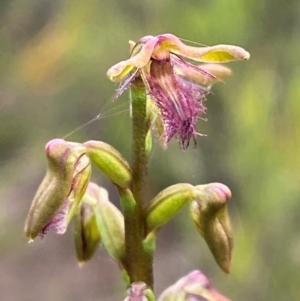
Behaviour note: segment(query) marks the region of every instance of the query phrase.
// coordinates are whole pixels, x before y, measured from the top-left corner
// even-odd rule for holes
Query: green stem
[[[133,194],[137,203],[142,210],[143,208],[146,183],[147,169],[148,158],[147,158],[145,146],[146,137],[148,128],[146,118],[146,92],[145,87],[141,79],[137,78],[134,82],[131,89],[132,120],[132,128],[133,142],[132,146],[133,152],[133,175],[132,188]]]
[[[132,147],[133,151],[132,165],[133,173],[132,185],[131,190],[120,190],[120,195],[122,199],[122,204],[124,209],[125,225],[126,261],[125,262],[127,271],[131,282],[141,281],[146,283],[148,286],[153,287],[153,271],[152,267],[153,259],[145,249],[143,243],[145,236],[144,210],[145,204],[144,198],[146,185],[147,167],[148,160],[146,155],[145,142],[148,128],[146,114],[146,92],[145,87],[141,79],[137,78],[133,83],[131,89],[132,121],[133,143]]]

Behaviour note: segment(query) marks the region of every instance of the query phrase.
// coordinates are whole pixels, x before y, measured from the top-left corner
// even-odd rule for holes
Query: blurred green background
[[[97,139],[109,142],[130,159],[130,118],[127,92],[116,102],[110,101],[117,87],[106,78],[106,70],[112,65],[128,56],[128,39],[137,40],[143,36],[169,32],[186,39],[208,45],[224,43],[243,46],[251,53],[251,61],[228,64],[235,74],[225,83],[216,85],[206,101],[208,122],[198,122],[198,130],[208,136],[198,138],[197,148],[182,152],[174,140],[166,151],[162,150],[156,136],[149,171],[149,198],[169,185],[180,182],[198,184],[218,181],[228,185],[233,193],[230,209],[235,231],[235,243],[231,275],[222,273],[191,223],[186,210],[160,232],[155,260],[156,293],[194,269],[202,269],[221,292],[236,301],[260,301],[264,300],[293,301],[300,300],[300,117],[300,1],[260,0],[247,1],[239,0],[89,0],[85,1],[73,0],[0,0],[0,248],[0,300],[7,301],[73,301],[124,300],[124,287],[116,265],[103,249],[81,269],[76,263],[71,227],[66,235],[61,236],[50,233],[44,241],[37,240],[29,246],[23,234],[24,221],[31,201],[45,171],[44,146],[48,140],[66,135],[101,114],[101,118],[68,135],[67,140],[80,141]],[[100,173],[94,171],[93,179],[109,188],[113,203],[118,203],[115,189]]]

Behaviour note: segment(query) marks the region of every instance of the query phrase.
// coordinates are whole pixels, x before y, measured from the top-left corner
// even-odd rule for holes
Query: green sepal
[[[86,203],[82,203],[80,207],[77,211],[74,217],[74,242],[76,251],[77,259],[79,263],[83,263],[91,259],[97,250],[101,241],[100,231],[99,231],[96,218],[94,206],[92,206]]]
[[[154,232],[150,232],[146,237],[143,242],[143,248],[146,254],[153,256],[154,253],[156,248],[156,234]]]
[[[145,148],[146,156],[149,157],[151,153],[152,149],[152,134],[151,129],[149,129],[146,136],[145,143]]]
[[[112,257],[122,264],[125,257],[125,241],[124,222],[124,218],[122,214],[118,208],[114,204],[109,201],[108,192],[104,188],[100,187],[94,183],[90,183],[88,187],[88,198],[84,197],[84,201],[92,203],[93,199],[97,201],[94,207],[95,211],[96,221],[99,229],[103,244],[108,253]]]
[[[128,188],[130,186],[132,178],[132,172],[128,163],[118,151],[110,145],[106,143],[99,141],[95,141],[91,140],[83,144],[87,149],[87,155],[96,166],[114,183],[120,187],[124,188]]]
[[[90,180],[91,174],[91,166],[89,158],[84,154],[85,155],[81,155],[80,159],[76,162],[75,168],[73,172],[72,185],[72,189],[68,197],[71,201],[72,199],[72,204],[67,215],[67,224],[69,224],[74,215],[78,208],[81,202],[82,198],[85,193]]]
[[[148,207],[146,211],[146,219],[147,233],[155,231],[172,219],[179,211],[184,205],[193,200],[194,196],[194,187],[189,184],[181,183],[169,187],[160,192],[155,198],[151,200]]]
[[[148,301],[155,301],[156,299],[153,291],[149,288],[147,288],[144,293],[144,294],[146,297]]]
[[[130,277],[126,269],[122,268],[121,267],[121,271],[122,277],[125,283],[126,287],[129,287],[130,285]]]
[[[133,195],[130,189],[124,189],[120,188],[118,189],[121,200],[121,205],[125,213],[126,213],[125,216],[132,216],[134,213],[135,215],[136,207],[137,205]]]

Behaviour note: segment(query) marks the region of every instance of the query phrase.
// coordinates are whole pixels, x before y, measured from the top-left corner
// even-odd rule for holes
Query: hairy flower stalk
[[[144,219],[145,195],[146,186],[147,164],[148,162],[146,146],[146,138],[149,126],[146,115],[147,107],[147,100],[145,87],[141,79],[138,76],[134,81],[131,88],[132,122],[132,167],[133,171],[132,186],[132,200],[129,207],[126,199],[131,196],[125,191],[120,190],[124,211],[125,222],[126,268],[131,282],[135,282],[142,281],[152,288],[153,284],[152,256],[149,257],[143,246],[143,241],[146,233]]]
[[[109,78],[113,81],[121,83],[116,95],[119,96],[124,90],[130,86],[136,77],[141,77],[151,98],[156,105],[159,111],[163,122],[164,130],[161,138],[164,142],[164,147],[174,136],[178,139],[180,144],[183,149],[187,148],[191,139],[196,143],[196,136],[201,134],[196,131],[196,121],[205,113],[206,109],[203,102],[209,91],[208,86],[230,75],[230,70],[220,65],[210,64],[199,67],[188,62],[184,58],[193,60],[198,62],[215,63],[222,63],[234,60],[244,60],[249,58],[249,53],[240,47],[229,45],[219,45],[211,47],[194,47],[183,44],[180,39],[171,34],[163,34],[156,36],[149,36],[143,37],[137,44],[131,43],[132,48],[131,57],[127,60],[120,62],[109,69],[107,73]]]

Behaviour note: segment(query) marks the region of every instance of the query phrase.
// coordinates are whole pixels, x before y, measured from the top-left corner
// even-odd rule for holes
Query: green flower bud
[[[74,217],[74,240],[78,263],[83,263],[91,259],[97,250],[101,241],[100,233],[98,227],[96,218],[96,214],[94,206],[83,202],[80,207],[77,211]]]
[[[228,187],[219,183],[213,183],[206,185],[200,185],[195,187],[195,192],[197,196],[194,201],[190,205],[190,210],[192,218],[199,232],[206,241],[216,261],[225,273],[229,273],[233,243],[233,239],[231,225],[226,205],[228,201],[231,197],[231,193]]]
[[[98,168],[114,183],[119,186],[123,188],[128,188],[130,185],[132,177],[132,173],[130,167],[128,163],[119,152],[110,145],[100,141],[88,141],[83,144],[87,149],[87,154],[93,163],[95,163]]]
[[[125,237],[124,222],[124,218],[122,214],[116,206],[110,202],[108,197],[108,193],[105,189],[100,187],[94,183],[90,183],[88,187],[88,191],[84,197],[84,202],[89,202],[94,204],[95,214],[98,227],[104,245],[106,249],[110,256],[116,259],[121,263],[125,257]]]
[[[199,270],[195,270],[180,279],[174,284],[168,288],[162,293],[158,299],[158,301],[230,301],[230,300],[216,291],[212,286],[210,282],[206,276]]]
[[[146,222],[148,233],[154,231],[158,229],[165,224],[175,216],[184,205],[194,199],[194,186],[187,184],[181,183],[169,187],[160,192],[150,203],[147,209],[146,214]]]
[[[75,212],[85,191],[90,178],[91,171],[90,160],[85,154],[85,149],[81,144],[69,143],[61,139],[54,139],[46,144],[46,154],[48,162],[48,168],[44,179],[38,189],[30,208],[26,221],[24,230],[27,237],[32,240],[39,235],[43,237],[49,229],[55,229],[57,233],[61,234],[65,232],[68,224]]]
[[[131,285],[131,286],[128,291],[128,296],[123,300],[126,301],[155,301],[155,298],[153,293],[147,286],[144,282],[133,282]]]

